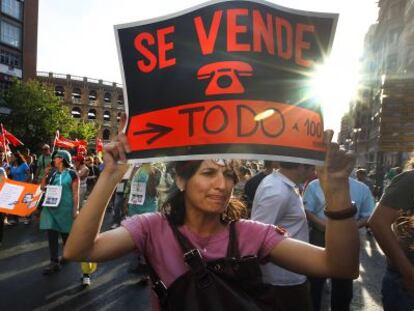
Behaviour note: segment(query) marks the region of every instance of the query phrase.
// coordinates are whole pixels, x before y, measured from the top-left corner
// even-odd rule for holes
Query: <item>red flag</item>
[[[4,128],[2,124],[1,127],[3,135],[3,141],[6,141],[6,143],[9,143],[16,147],[17,146],[24,145],[19,139],[12,134],[6,130]]]
[[[87,141],[83,140],[79,140],[77,138],[74,142],[77,147],[82,146],[86,148],[88,144]]]
[[[96,138],[96,153],[103,152],[103,144],[102,139],[98,138]]]
[[[61,135],[59,135],[55,140],[55,146],[66,149],[72,149],[76,147],[76,142],[69,139],[65,138]]]

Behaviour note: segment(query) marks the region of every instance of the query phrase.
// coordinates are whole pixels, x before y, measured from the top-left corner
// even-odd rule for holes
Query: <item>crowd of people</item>
[[[332,132],[327,132],[327,155],[324,166],[317,169],[310,164],[269,161],[240,161],[223,159],[149,164],[125,164],[129,147],[123,134],[105,147],[104,163],[94,156],[74,157],[67,151],[59,150],[53,153],[46,143],[42,148],[42,153],[37,159],[28,152],[17,153],[6,160],[4,156],[0,179],[10,178],[21,181],[40,183],[46,192],[39,206],[39,227],[47,232],[51,262],[43,272],[46,276],[60,271],[65,260],[81,261],[82,285],[91,285],[91,274],[98,268],[96,263],[119,257],[131,252],[137,252],[136,260],[131,262],[130,271],[148,274],[142,280],[145,285],[151,279],[154,291],[151,298],[154,310],[229,310],[237,306],[237,310],[323,310],[322,295],[327,278],[331,278],[330,305],[332,310],[350,310],[353,293],[353,279],[358,278],[359,254],[359,228],[366,228],[374,235],[387,257],[388,261],[382,285],[382,299],[384,310],[414,310],[414,155],[408,162],[404,171],[394,176],[377,203],[375,188],[363,168],[355,168],[352,156],[331,142]],[[107,231],[100,232],[107,206],[112,209],[112,225]],[[15,216],[0,214],[0,224],[11,225],[19,220]],[[59,250],[59,236],[64,244],[63,258]]]

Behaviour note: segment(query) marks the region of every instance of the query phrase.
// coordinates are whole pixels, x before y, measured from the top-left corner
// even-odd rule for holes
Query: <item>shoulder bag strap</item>
[[[152,288],[158,297],[161,305],[162,306],[164,305],[167,297],[167,288],[166,286],[160,278],[150,263],[150,262],[145,256],[145,260],[148,267],[148,271],[152,284]]]
[[[236,230],[235,225],[236,227],[236,221],[231,221],[229,227],[230,225],[229,234],[229,240],[227,252],[227,257],[230,258],[240,258],[240,254],[239,250],[238,245]]]
[[[187,253],[195,248],[188,240],[178,229],[175,224],[173,224],[170,218],[166,218],[168,219],[168,222],[174,234],[182,249],[183,253]]]

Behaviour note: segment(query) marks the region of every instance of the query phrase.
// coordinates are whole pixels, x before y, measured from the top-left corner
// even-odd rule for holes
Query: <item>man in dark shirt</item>
[[[383,306],[385,311],[390,310],[414,310],[414,253],[413,249],[414,243],[414,170],[410,170],[397,175],[386,190],[380,201],[378,206],[369,221],[369,224],[377,241],[384,252],[387,256],[388,260],[387,270],[382,283]]]

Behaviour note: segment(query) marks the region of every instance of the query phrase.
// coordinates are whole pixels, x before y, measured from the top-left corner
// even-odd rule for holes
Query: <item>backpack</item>
[[[158,297],[163,311],[177,310],[184,311],[225,311],[229,310],[248,311],[261,311],[280,310],[276,298],[268,295],[271,286],[263,283],[258,259],[255,255],[240,257],[235,229],[235,222],[230,222],[230,235],[227,253],[227,257],[207,262],[204,261],[198,249],[194,248],[184,235],[180,232],[174,224],[169,220],[170,225],[183,251],[183,259],[191,269],[179,277],[167,289],[147,259],[147,263],[154,291]]]

